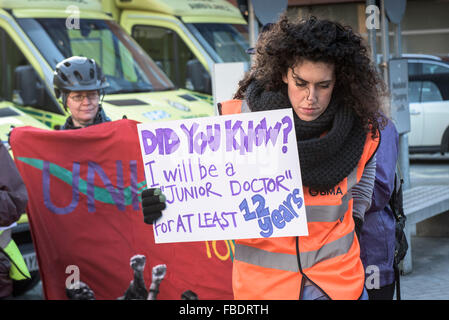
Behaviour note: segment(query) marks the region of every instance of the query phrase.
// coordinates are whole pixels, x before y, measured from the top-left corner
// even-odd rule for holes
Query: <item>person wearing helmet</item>
[[[77,56],[73,56],[58,63],[55,68],[53,81],[56,97],[62,99],[65,110],[68,108],[71,114],[67,119],[61,130],[85,128],[84,127],[105,122],[110,121],[103,110],[100,103],[104,96],[104,90],[107,86],[104,76],[100,67],[94,59]]]

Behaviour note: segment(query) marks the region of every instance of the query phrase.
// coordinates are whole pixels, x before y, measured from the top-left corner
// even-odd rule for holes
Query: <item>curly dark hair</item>
[[[265,90],[278,91],[286,86],[282,79],[283,75],[287,74],[289,68],[293,68],[299,63],[305,60],[316,62],[332,63],[335,67],[336,82],[333,91],[333,98],[351,107],[359,117],[367,132],[371,131],[373,136],[386,124],[386,119],[381,112],[382,99],[386,92],[384,83],[371,61],[362,37],[353,32],[352,27],[344,26],[339,23],[314,17],[303,20],[290,21],[285,14],[280,17],[279,21],[271,26],[269,30],[260,34],[256,47],[253,65],[240,82],[234,98],[243,100],[248,86],[255,79],[264,86]]]

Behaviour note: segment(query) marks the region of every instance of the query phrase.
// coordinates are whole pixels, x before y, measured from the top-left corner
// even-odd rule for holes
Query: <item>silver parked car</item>
[[[409,148],[411,153],[422,152],[428,153],[433,152],[449,152],[449,59],[429,55],[407,54],[402,55],[408,62],[410,115],[411,119],[411,130],[409,134]]]

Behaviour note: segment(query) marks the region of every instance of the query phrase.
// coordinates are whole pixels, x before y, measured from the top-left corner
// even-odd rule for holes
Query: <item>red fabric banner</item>
[[[146,256],[144,276],[147,290],[151,283],[152,268],[159,264],[167,264],[167,273],[161,284],[158,299],[180,299],[182,293],[187,290],[195,292],[200,299],[232,299],[231,276],[232,271],[233,243],[229,241],[213,241],[172,244],[154,244],[153,226],[144,224],[139,195],[146,185],[136,126],[137,122],[130,120],[121,120],[97,125],[77,130],[55,131],[26,127],[15,128],[11,135],[11,144],[16,164],[27,186],[29,201],[27,211],[46,299],[67,299],[65,291],[66,284],[79,270],[79,280],[85,283],[94,291],[96,299],[114,299],[123,296],[134,276],[130,264],[130,258],[138,253]]]

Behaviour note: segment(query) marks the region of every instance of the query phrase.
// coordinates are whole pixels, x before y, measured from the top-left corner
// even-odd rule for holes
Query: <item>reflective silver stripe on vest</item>
[[[333,205],[335,206],[330,205],[324,206],[326,205],[312,206],[305,206],[306,214],[307,218],[307,222],[334,222],[338,220],[343,218],[347,210],[348,210],[349,202],[352,197],[351,193],[346,193],[342,198],[342,203],[339,205]]]
[[[354,232],[351,232],[346,235],[325,245],[318,250],[314,251],[300,253],[301,263],[303,269],[309,268],[318,263],[322,261],[342,255],[348,252],[353,244],[354,236]]]
[[[299,269],[296,255],[272,252],[267,251],[257,248],[240,244],[237,243],[235,247],[235,259],[243,262],[262,267],[294,272],[299,272]],[[311,267],[319,262],[347,253],[350,249],[353,243],[354,237],[354,232],[351,232],[346,235],[321,247],[319,250],[300,253],[301,269],[306,269]]]
[[[0,235],[0,248],[5,249],[7,245],[8,245],[11,240],[11,229],[5,229]]]
[[[296,255],[286,254],[266,251],[261,249],[257,248],[236,243],[235,248],[235,259],[239,261],[245,262],[250,264],[262,267],[294,272],[299,272],[298,264]]]

